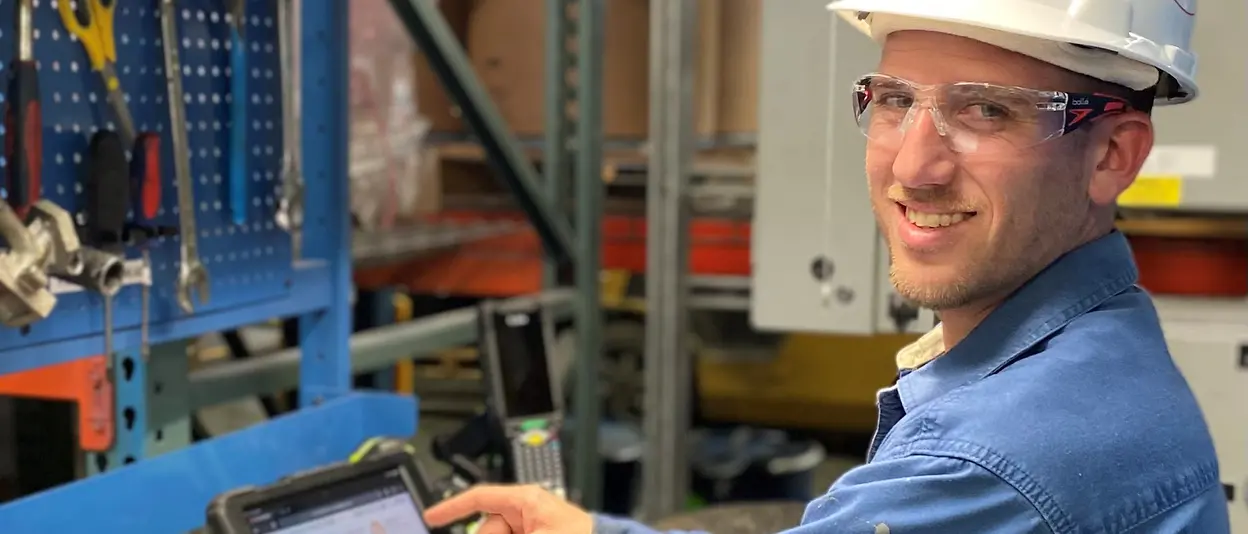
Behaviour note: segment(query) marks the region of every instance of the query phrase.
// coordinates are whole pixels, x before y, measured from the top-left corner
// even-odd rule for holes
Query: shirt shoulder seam
[[[905,444],[888,457],[922,456],[941,457],[962,460],[976,465],[997,477],[1016,491],[1034,507],[1055,534],[1074,532],[1076,524],[1071,516],[1060,507],[1050,493],[1023,468],[987,447],[970,441],[942,438],[924,438]],[[1150,509],[1126,503],[1111,507],[1111,511],[1102,517],[1107,521],[1108,532],[1129,533],[1157,517],[1186,503],[1213,489],[1219,483],[1217,461],[1202,463],[1183,473],[1180,480],[1173,480],[1157,490],[1164,494],[1154,503],[1159,505]]]
[[[1161,489],[1166,492],[1165,504],[1153,510],[1145,511],[1124,506],[1117,508],[1122,511],[1113,517],[1122,519],[1119,532],[1124,534],[1132,532],[1156,518],[1197,498],[1204,493],[1220,485],[1217,461],[1211,461],[1199,465],[1181,474],[1181,479],[1168,481],[1167,487]]]
[[[1032,505],[1053,533],[1058,534],[1073,532],[1075,523],[1068,513],[1060,507],[1050,493],[1023,468],[991,449],[973,442],[943,438],[923,438],[908,443],[897,449],[893,457],[920,456],[942,457],[964,461],[973,464],[990,473],[1009,486]]]

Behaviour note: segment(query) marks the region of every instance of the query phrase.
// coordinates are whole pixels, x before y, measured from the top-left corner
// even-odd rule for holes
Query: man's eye
[[[895,93],[893,94],[883,94],[877,96],[876,101],[879,105],[895,108],[909,108],[913,103],[913,99],[912,95]]]
[[[1008,108],[997,104],[989,103],[977,103],[966,106],[965,111],[969,113],[973,119],[1002,120],[1010,118],[1012,114]]]

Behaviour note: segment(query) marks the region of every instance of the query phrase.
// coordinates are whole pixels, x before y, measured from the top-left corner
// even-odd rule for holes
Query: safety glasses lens
[[[922,86],[888,76],[874,75],[860,79],[853,89],[855,118],[862,132],[872,141],[899,145],[908,132],[918,129],[941,136],[952,149],[959,152],[993,152],[1014,151],[1032,146],[1062,134],[1065,123],[1064,107],[1052,104],[1063,94],[978,83],[957,83],[932,86]]]

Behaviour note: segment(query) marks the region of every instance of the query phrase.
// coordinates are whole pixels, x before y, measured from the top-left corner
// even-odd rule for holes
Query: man
[[[1135,284],[1137,273],[1125,238],[1114,230],[1115,199],[1134,181],[1153,145],[1152,105],[1180,104],[1195,98],[1194,57],[1187,51],[1193,22],[1191,0],[842,0],[829,6],[883,44],[878,72],[864,75],[852,88],[859,125],[867,137],[866,169],[874,211],[892,255],[892,282],[902,296],[939,312],[942,324],[897,356],[901,372],[896,385],[879,393],[880,420],[866,464],[850,471],[808,507],[797,533],[1229,533],[1227,512],[1212,441],[1194,397],[1169,356],[1152,302]],[[479,512],[489,514],[480,534],[647,532],[646,527],[627,521],[588,514],[535,488],[479,487],[427,511],[434,525]]]

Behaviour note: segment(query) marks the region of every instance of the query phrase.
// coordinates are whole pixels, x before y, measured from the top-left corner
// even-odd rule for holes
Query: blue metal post
[[[302,356],[300,370],[300,406],[312,406],[348,393],[352,381],[349,348],[352,316],[350,298],[352,289],[350,228],[347,201],[349,197],[348,178],[348,3],[336,1],[301,2],[300,40],[301,60],[300,72],[303,167],[306,171],[305,192],[304,258],[325,260],[329,266],[329,302],[326,310],[302,316],[300,322]]]
[[[147,437],[144,452],[145,457],[150,458],[182,449],[191,444],[192,430],[192,420],[195,414],[190,402],[188,346],[192,344],[189,339],[152,346],[146,367],[148,411],[146,421]]]
[[[354,316],[355,320],[353,332],[357,332],[394,324],[396,320],[394,300],[396,293],[395,288],[385,288],[358,292]],[[372,374],[371,388],[376,389],[393,391],[395,384],[396,374],[393,365]]]
[[[140,460],[144,457],[148,416],[146,364],[141,357],[137,348],[122,350],[117,350],[113,353],[111,375],[114,383],[115,399],[114,413],[115,439],[113,447],[106,453],[95,453],[88,455],[87,467],[88,474],[100,474]]]

